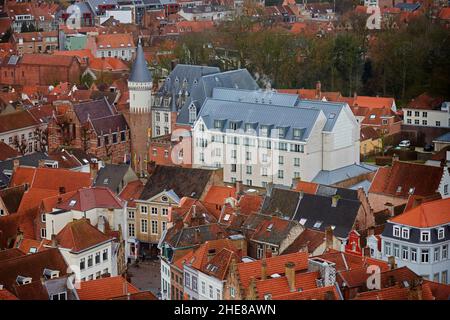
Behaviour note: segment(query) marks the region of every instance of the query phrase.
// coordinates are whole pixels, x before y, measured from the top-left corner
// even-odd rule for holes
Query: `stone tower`
[[[126,115],[130,127],[131,137],[131,165],[139,176],[142,176],[146,171],[148,155],[148,150],[149,140],[151,136],[151,117],[152,95],[152,75],[148,68],[140,38],[139,40],[136,55],[128,81],[129,99],[129,111]]]

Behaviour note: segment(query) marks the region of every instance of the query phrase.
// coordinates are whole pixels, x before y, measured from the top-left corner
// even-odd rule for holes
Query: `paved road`
[[[128,269],[128,273],[131,279],[131,283],[139,289],[148,291],[149,290],[156,295],[157,295],[160,289],[161,282],[160,277],[160,260],[140,262],[138,267],[131,264]]]

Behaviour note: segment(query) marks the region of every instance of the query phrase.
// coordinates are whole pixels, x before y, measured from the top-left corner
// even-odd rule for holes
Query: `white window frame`
[[[441,240],[445,238],[445,229],[443,227],[439,227],[441,228],[438,228],[438,240]]]
[[[407,239],[409,239],[410,233],[410,232],[409,228],[407,228],[403,227],[402,230],[402,234],[401,232],[402,238]]]
[[[398,237],[398,239],[401,235],[401,230],[400,226],[394,226],[393,229],[393,235],[394,237]]]
[[[423,242],[430,242],[431,238],[430,230],[421,230],[420,237],[420,241]],[[425,240],[424,241],[425,237],[425,235],[427,239]]]

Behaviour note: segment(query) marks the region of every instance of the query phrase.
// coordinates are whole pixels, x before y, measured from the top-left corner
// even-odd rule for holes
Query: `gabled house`
[[[100,169],[97,173],[93,186],[102,187],[106,187],[110,189],[113,193],[117,194],[121,193],[125,186],[130,182],[138,180],[138,178],[136,174],[129,165],[125,164],[116,164],[118,165],[111,164],[107,164]]]
[[[438,167],[399,161],[393,161],[392,167],[383,167],[379,168],[373,180],[369,190],[368,196],[370,204],[374,211],[377,212],[387,209],[391,209],[397,206],[402,205],[407,203],[409,197],[414,196],[429,197],[438,194],[443,198],[448,198],[450,195],[450,175],[447,167]]]

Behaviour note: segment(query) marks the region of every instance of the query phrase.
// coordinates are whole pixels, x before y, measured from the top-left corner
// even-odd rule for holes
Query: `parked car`
[[[399,147],[402,147],[407,148],[411,146],[411,144],[409,140],[404,140],[399,143]]]
[[[424,151],[428,152],[432,152],[434,149],[434,145],[432,144],[425,144],[424,149]]]

